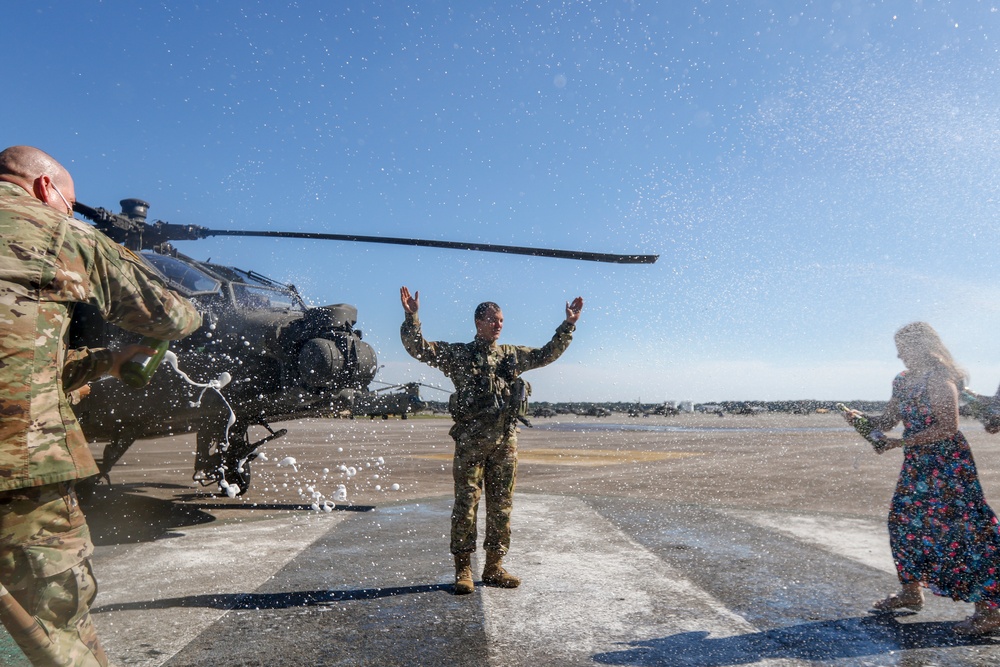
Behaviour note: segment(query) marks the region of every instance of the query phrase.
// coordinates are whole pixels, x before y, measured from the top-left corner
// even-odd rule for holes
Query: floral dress
[[[890,544],[900,580],[903,584],[921,582],[936,594],[967,602],[983,602],[992,607],[1000,607],[1000,533],[996,516],[985,500],[970,447],[962,432],[956,432],[954,436],[931,444],[905,447],[903,464],[892,501],[888,521]],[[897,376],[893,383],[893,395],[898,401],[906,439],[935,424],[925,381],[910,387],[904,385],[905,372]]]

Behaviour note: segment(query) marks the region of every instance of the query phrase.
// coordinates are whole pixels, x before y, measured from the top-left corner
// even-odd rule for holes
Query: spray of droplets
[[[349,503],[348,484],[357,485],[361,479],[366,478],[375,491],[399,491],[401,487],[397,482],[383,487],[383,481],[387,472],[384,458],[380,456],[360,459],[336,465],[333,469],[325,466],[315,478],[308,471],[309,466],[292,456],[285,456],[274,462],[278,477],[265,484],[264,490],[276,493],[294,489],[298,495],[312,510],[322,512],[332,512],[338,504]],[[271,462],[266,453],[262,451],[258,453],[257,461],[263,463]],[[338,448],[338,452],[342,452],[344,448]]]

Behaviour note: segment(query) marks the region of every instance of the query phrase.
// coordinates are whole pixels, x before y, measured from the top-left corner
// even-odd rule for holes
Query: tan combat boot
[[[499,553],[493,552],[487,552],[486,557],[486,562],[482,576],[483,584],[491,586],[505,588],[517,588],[520,584],[520,579],[506,571],[502,566],[502,557]]]
[[[454,554],[455,568],[455,578],[454,595],[460,595],[471,594],[474,590],[474,585],[471,567],[471,554]]]

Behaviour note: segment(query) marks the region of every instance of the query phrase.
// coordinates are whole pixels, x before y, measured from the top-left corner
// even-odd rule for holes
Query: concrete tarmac
[[[232,499],[191,482],[194,435],[137,442],[86,506],[96,545],[95,570],[101,587],[93,615],[113,664],[179,667],[199,665],[692,665],[994,665],[1000,663],[1000,638],[960,639],[950,626],[972,612],[971,605],[929,596],[920,614],[872,615],[869,603],[898,588],[884,520],[902,456],[898,450],[878,456],[836,415],[684,416],[539,419],[519,436],[520,460],[508,567],[525,582],[515,591],[478,587],[469,597],[451,595],[452,566],[448,548],[451,444],[448,419],[307,420],[282,424],[289,434],[264,446],[265,457],[252,464],[253,481],[246,495]],[[1000,498],[1000,441],[964,419],[988,500]]]

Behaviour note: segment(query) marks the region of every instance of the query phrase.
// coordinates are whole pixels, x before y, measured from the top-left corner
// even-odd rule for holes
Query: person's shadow
[[[592,659],[599,664],[639,666],[717,667],[750,664],[769,659],[789,659],[823,661],[866,656],[876,656],[905,650],[979,645],[1000,646],[1000,641],[986,637],[962,637],[953,632],[954,622],[923,622],[901,623],[892,615],[883,614],[803,624],[736,636],[712,638],[704,631],[687,632],[651,640],[628,642],[624,649],[597,654]]]

